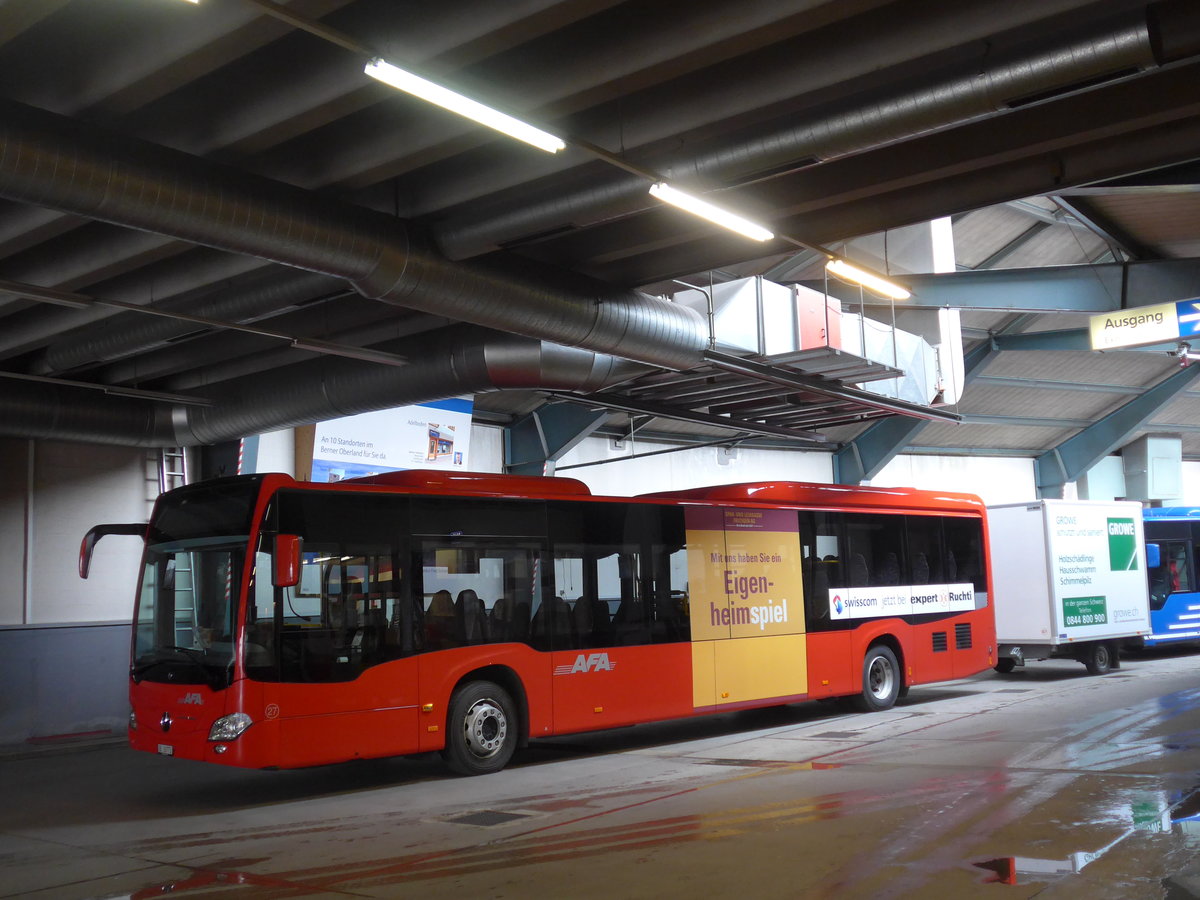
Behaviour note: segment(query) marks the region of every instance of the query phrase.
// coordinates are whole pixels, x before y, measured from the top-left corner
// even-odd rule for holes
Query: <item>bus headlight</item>
[[[243,712],[237,712],[217,719],[213,724],[208,735],[208,741],[231,741],[237,739],[252,723],[250,716]]]
[[[138,726],[136,714],[132,709],[129,714],[128,726],[130,731],[136,731]]]

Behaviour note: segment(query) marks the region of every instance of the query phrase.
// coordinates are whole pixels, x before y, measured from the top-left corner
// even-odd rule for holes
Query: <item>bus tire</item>
[[[995,671],[1001,674],[1008,674],[1013,672],[1016,666],[1015,660],[1007,657],[1003,657],[998,659],[994,667]]]
[[[1108,673],[1112,667],[1112,650],[1108,642],[1098,641],[1090,644],[1085,651],[1083,662],[1089,674],[1094,675],[1102,675]]]
[[[862,693],[854,698],[854,703],[859,710],[866,712],[888,710],[894,705],[899,695],[902,680],[898,663],[894,654],[888,647],[882,644],[877,644],[870,647],[864,657],[862,672]]]
[[[514,701],[505,689],[490,681],[473,681],[460,686],[452,696],[449,707],[446,748],[442,752],[443,757],[451,770],[459,774],[472,776],[492,773],[501,770],[510,761],[520,736]]]

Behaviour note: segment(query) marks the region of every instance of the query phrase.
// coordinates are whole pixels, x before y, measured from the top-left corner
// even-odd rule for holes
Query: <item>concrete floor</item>
[[[1200,896],[1200,837],[1183,818],[1200,812],[1200,655],[1161,654],[1128,660],[1120,670],[1096,679],[1074,662],[1032,663],[1024,670],[913,690],[906,702],[885,714],[851,714],[833,705],[810,704],[539,742],[499,775],[464,780],[447,775],[436,757],[377,761],[291,772],[248,772],[134,753],[111,741],[51,750],[10,749],[0,760],[0,897],[56,898],[245,897],[599,898],[734,897],[840,898],[1184,898]]]

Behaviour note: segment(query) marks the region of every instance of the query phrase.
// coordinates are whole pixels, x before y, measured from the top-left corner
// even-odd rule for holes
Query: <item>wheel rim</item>
[[[476,758],[487,759],[497,754],[503,746],[507,735],[507,718],[501,706],[491,699],[481,699],[471,706],[464,718],[464,727],[466,746]]]
[[[895,675],[889,662],[883,656],[876,656],[871,661],[868,672],[868,689],[874,698],[884,700],[891,696],[895,680]]]
[[[1094,657],[1095,662],[1098,667],[1103,668],[1107,667],[1109,664],[1109,652],[1107,647],[1101,644],[1097,646]]]

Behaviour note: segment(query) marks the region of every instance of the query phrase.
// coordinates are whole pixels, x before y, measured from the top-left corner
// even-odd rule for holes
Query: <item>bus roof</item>
[[[891,488],[781,481],[773,481],[703,487],[678,491],[660,492],[638,495],[642,498],[701,502],[778,504],[799,506],[883,508],[916,508],[949,511],[983,511],[983,501],[973,494],[924,490],[903,487]]]
[[[950,512],[980,512],[985,508],[981,499],[971,494],[903,488],[868,487],[784,481],[770,481],[709,486],[683,490],[647,493],[629,497],[595,497],[599,500],[613,499],[723,504],[756,504],[810,506],[825,508],[922,509]],[[576,479],[569,478],[432,470],[400,470],[331,483],[313,482],[296,482],[287,475],[270,475],[275,487],[288,482],[305,487],[326,490],[363,488],[392,489],[415,493],[541,498],[586,498],[594,496],[587,485]]]
[[[1200,507],[1160,507],[1158,508],[1142,508],[1143,518],[1190,520],[1200,519]]]

